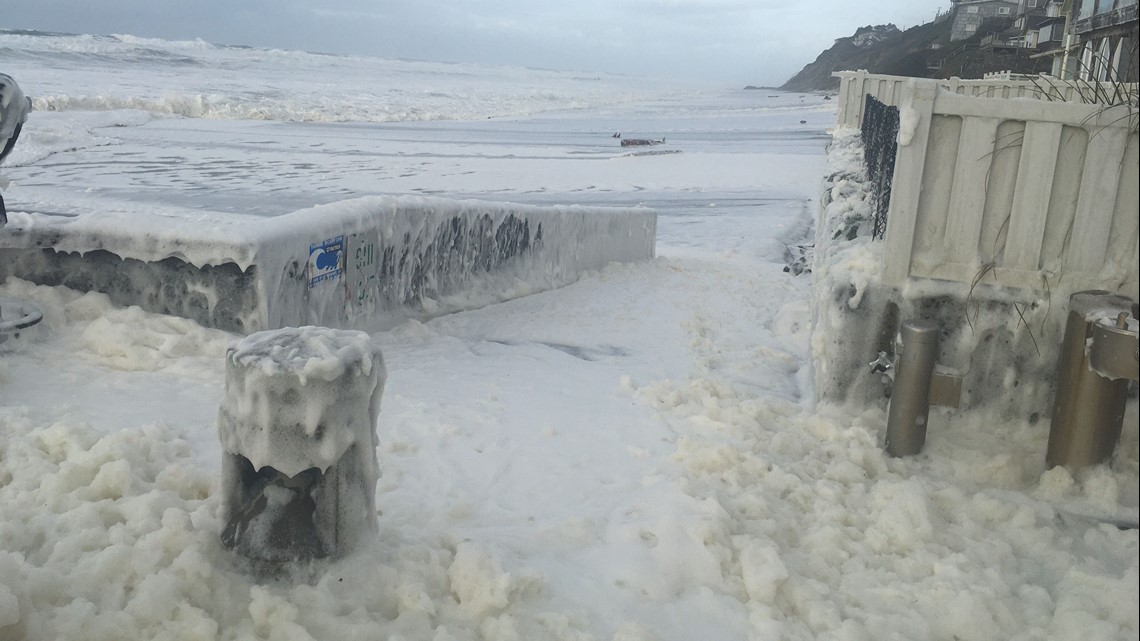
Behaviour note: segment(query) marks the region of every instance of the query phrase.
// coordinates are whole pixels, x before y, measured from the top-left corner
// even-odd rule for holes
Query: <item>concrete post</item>
[[[275,570],[292,561],[346,556],[361,539],[376,532],[375,488],[379,473],[376,458],[376,422],[386,374],[380,350],[370,336],[362,332],[304,326],[254,333],[230,348],[226,360],[226,387],[218,418],[218,429],[223,451],[223,544],[253,561],[257,570]]]

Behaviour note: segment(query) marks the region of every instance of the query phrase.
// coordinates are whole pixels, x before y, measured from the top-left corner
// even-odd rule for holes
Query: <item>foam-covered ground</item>
[[[791,279],[772,260],[679,252],[648,264],[611,267],[567,288],[421,324],[413,321],[380,336],[390,373],[380,419],[379,539],[374,546],[293,584],[259,585],[240,572],[220,545],[215,410],[220,400],[224,348],[232,337],[184,321],[111,308],[101,297],[8,284],[3,292],[38,299],[49,316],[36,339],[3,357],[0,427],[3,431],[0,622],[10,638],[153,638],[656,639],[1128,639],[1136,635],[1137,535],[1052,508],[1062,502],[1104,512],[1135,498],[1136,448],[1134,428],[1114,466],[1074,479],[1061,469],[1043,474],[1044,431],[1027,426],[933,422],[928,455],[909,461],[890,460],[880,451],[881,411],[806,406],[806,281]]]
[[[1138,632],[1138,533],[1099,523],[1095,516],[1136,516],[1138,460],[1135,401],[1114,461],[1076,476],[1043,467],[1048,425],[933,414],[925,454],[905,461],[887,458],[879,447],[886,415],[874,408],[813,406],[809,366],[810,280],[783,272],[783,242],[803,239],[826,165],[823,146],[832,115],[819,98],[728,92],[498,121],[419,123],[393,127],[157,118],[131,111],[36,113],[28,124],[26,157],[4,172],[18,182],[4,194],[12,210],[92,215],[102,208],[163,215],[226,214],[260,202],[259,215],[273,215],[283,203],[313,204],[362,187],[367,173],[342,158],[362,135],[390,178],[375,190],[424,191],[530,202],[645,203],[661,212],[657,260],[606,267],[565,288],[378,333],[389,375],[379,421],[378,540],[345,561],[300,571],[294,583],[257,583],[220,546],[220,450],[214,425],[222,391],[225,347],[237,337],[177,319],[112,307],[103,296],[7,282],[0,296],[32,298],[45,310],[45,322],[0,353],[0,639],[382,639],[412,641],[946,640],[1136,639]],[[677,153],[627,157],[608,136],[616,131],[662,135]],[[297,176],[280,175],[299,149],[332,145]],[[200,202],[185,192],[213,180],[220,186]],[[100,129],[93,124],[130,118],[130,126]]]

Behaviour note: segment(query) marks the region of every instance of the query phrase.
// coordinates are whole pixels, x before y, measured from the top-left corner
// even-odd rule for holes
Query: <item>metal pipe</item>
[[[1059,465],[1077,468],[1104,463],[1110,458],[1121,433],[1127,398],[1127,378],[1111,379],[1100,375],[1091,367],[1088,341],[1092,337],[1095,323],[1088,319],[1092,311],[1115,307],[1128,310],[1131,300],[1103,291],[1087,291],[1073,294],[1070,299],[1069,311],[1058,367],[1058,383],[1046,459],[1048,469]]]
[[[913,455],[921,451],[925,441],[929,409],[929,397],[933,372],[938,355],[940,331],[939,324],[930,321],[911,320],[901,323],[902,349],[898,362],[889,409],[885,446],[889,455],[897,457]]]

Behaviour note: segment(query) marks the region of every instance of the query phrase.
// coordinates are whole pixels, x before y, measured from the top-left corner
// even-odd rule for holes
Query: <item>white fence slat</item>
[[[850,102],[847,97],[851,80],[847,75],[841,75],[837,74],[840,78],[840,87],[837,94],[836,107],[837,111],[836,122],[838,127],[849,126],[847,122],[848,117],[847,113]]]
[[[871,81],[868,80],[868,75],[865,70],[861,70],[855,81],[858,90],[854,92],[855,102],[854,108],[856,115],[855,121],[853,126],[858,127],[862,125],[866,102],[865,97],[870,91],[870,87]]]
[[[950,262],[973,264],[978,260],[978,248],[986,196],[985,188],[993,158],[996,132],[1001,121],[997,118],[964,118],[954,171],[953,190],[951,194],[945,241],[946,249],[945,258]]]
[[[1003,263],[1004,267],[1025,270],[1037,270],[1040,266],[1040,257],[1062,128],[1061,124],[1031,121],[1026,124],[1016,185]]]
[[[1140,162],[1140,134],[1132,132],[1129,137],[1122,165],[1121,179],[1116,197],[1116,209],[1114,213],[1107,259],[1111,262],[1132,265],[1132,274],[1140,267],[1132,258],[1138,244],[1140,229],[1140,172],[1129,170],[1137,167]],[[1140,292],[1137,292],[1136,300],[1140,300]],[[1137,278],[1132,278],[1131,282],[1136,282]]]
[[[1089,149],[1097,151],[1087,155],[1077,202],[1076,218],[1067,254],[1066,271],[1096,271],[1103,264],[1108,246],[1116,196],[1121,175],[1121,166],[1128,139],[1128,132],[1120,127],[1093,128],[1090,132]]]
[[[1133,268],[1129,277],[1132,283],[1140,282],[1140,244],[1134,245],[1133,258]],[[1140,292],[1133,291],[1134,299],[1140,299]]]
[[[908,81],[902,91],[902,102],[914,110],[917,120],[914,133],[909,145],[899,145],[892,183],[892,191],[888,214],[883,266],[885,282],[902,283],[909,274],[919,204],[922,188],[936,86]]]
[[[1065,257],[1075,219],[1082,175],[1089,144],[1089,132],[1082,127],[1063,126],[1061,136],[1045,231],[1039,263],[1042,269],[1052,274],[1063,273]]]
[[[1022,158],[1022,143],[1024,138],[1026,123],[1014,120],[1001,120],[997,129],[991,167],[988,176],[978,252],[981,262],[1000,265],[1004,255],[1004,249],[1008,239],[1008,229],[1011,219],[1019,169]]]

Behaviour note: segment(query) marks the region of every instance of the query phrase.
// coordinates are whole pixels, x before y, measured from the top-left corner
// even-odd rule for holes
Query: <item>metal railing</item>
[[[874,209],[873,218],[873,237],[878,240],[885,236],[897,148],[897,143],[900,121],[899,111],[898,107],[888,105],[867,94],[861,131],[864,150],[864,159],[872,186],[871,191]]]

